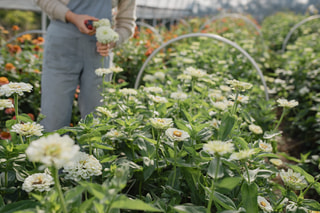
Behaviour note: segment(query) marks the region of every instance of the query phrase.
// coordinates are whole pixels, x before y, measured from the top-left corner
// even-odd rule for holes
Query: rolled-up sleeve
[[[115,30],[119,35],[119,40],[117,43],[118,46],[130,38],[134,33],[135,28],[136,12],[136,0],[119,0],[117,13],[115,19]]]
[[[68,8],[64,3],[57,0],[35,0],[35,2],[48,16],[52,19],[60,20],[64,22],[66,22],[65,15],[69,9]]]

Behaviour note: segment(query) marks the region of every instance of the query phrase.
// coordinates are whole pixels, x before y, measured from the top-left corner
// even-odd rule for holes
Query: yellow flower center
[[[298,181],[298,178],[294,176],[290,176],[289,179],[289,180],[294,182]]]
[[[173,132],[173,135],[177,137],[181,137],[182,136],[182,132],[181,131],[177,131],[177,130]]]
[[[59,146],[50,145],[46,150],[47,150],[45,154],[49,156],[55,157],[60,155],[61,151],[61,147]]]
[[[37,177],[37,178],[33,183],[32,181],[32,185],[36,185],[43,184],[43,182],[42,177]]]
[[[157,122],[161,123],[165,123],[166,122],[162,119],[157,119]]]
[[[266,207],[268,205],[263,201],[260,202],[261,206]]]

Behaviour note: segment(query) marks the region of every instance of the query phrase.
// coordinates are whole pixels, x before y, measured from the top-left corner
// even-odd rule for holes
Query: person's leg
[[[61,128],[65,126],[69,126],[72,113],[72,109],[75,91],[79,81],[79,77],[82,67],[82,61],[79,60],[78,39],[72,38],[65,38],[49,35],[46,38],[44,54],[44,59],[41,86],[41,112],[45,117],[41,122],[46,131],[50,132]]]
[[[82,119],[88,114],[94,111],[96,107],[102,104],[101,102],[102,98],[101,93],[102,77],[95,74],[95,69],[102,67],[101,55],[97,54],[95,41],[86,40],[82,44],[82,48],[85,48],[82,50],[84,63],[84,68],[81,74],[80,79],[80,85],[79,104],[79,108]],[[104,58],[104,67],[109,67],[109,58]],[[106,79],[110,79],[110,76],[107,76]]]

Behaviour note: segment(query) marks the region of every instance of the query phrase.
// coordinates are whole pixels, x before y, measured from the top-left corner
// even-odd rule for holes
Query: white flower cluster
[[[99,68],[95,70],[95,74],[98,76],[102,76],[105,75],[113,73],[112,72],[112,70],[108,68]]]
[[[188,133],[182,130],[174,128],[168,128],[165,133],[168,138],[173,141],[184,141],[188,139],[190,137]]]
[[[188,67],[184,72],[184,74],[189,75],[196,78],[201,78],[206,76],[207,75],[206,71],[199,69],[197,69],[193,67]]]
[[[293,172],[293,170],[292,169],[288,169],[288,171],[286,172],[283,170],[280,171],[280,176],[285,185],[289,187],[290,189],[297,190],[302,190],[307,187],[308,184],[303,175],[299,174],[301,173]]]
[[[148,92],[157,93],[162,93],[163,91],[164,90],[160,87],[145,87],[144,86],[143,91],[150,93]]]
[[[170,97],[173,99],[177,100],[181,100],[182,101],[187,99],[188,97],[189,96],[185,93],[180,91],[176,92],[171,93]]]
[[[255,134],[262,134],[263,132],[262,128],[259,126],[254,124],[250,124],[249,126],[249,130]]]
[[[0,88],[0,95],[4,95],[8,97],[15,93],[21,96],[22,96],[24,92],[31,92],[31,91],[33,87],[31,84],[27,83],[19,82],[21,83],[14,82],[10,82],[10,83],[2,85]]]
[[[138,94],[136,90],[134,89],[128,88],[125,88],[121,89],[118,91],[124,95],[137,95]]]
[[[148,95],[148,98],[152,100],[153,102],[158,103],[167,103],[168,101],[165,97],[150,95]]]
[[[98,160],[93,156],[87,154],[83,152],[78,152],[78,153],[70,164],[64,166],[63,172],[67,173],[65,177],[68,179],[71,179],[75,181],[79,181],[84,179],[84,180],[89,178],[92,176],[98,176],[102,174],[102,166]]]
[[[101,113],[107,116],[107,117],[114,118],[116,115],[116,113],[113,114],[111,111],[104,107],[99,106],[99,107],[96,108],[96,111]]]
[[[26,191],[26,192],[30,192],[34,190],[37,191],[43,192],[44,191],[48,191],[52,188],[49,187],[54,184],[54,181],[52,176],[48,174],[44,173],[35,173],[35,174],[28,176],[24,181],[23,186],[22,184],[22,189]]]
[[[281,98],[277,100],[277,104],[278,103],[280,107],[288,108],[292,108],[296,106],[298,106],[299,102],[298,104],[298,101],[293,100],[289,101],[287,99]]]
[[[208,153],[212,155],[217,155],[221,156],[228,153],[232,153],[234,150],[234,146],[233,144],[229,142],[217,141],[209,141],[208,143],[203,145],[203,150]]]
[[[3,110],[5,108],[12,108],[15,106],[11,103],[13,102],[9,99],[0,99],[0,110]]]
[[[244,91],[250,89],[253,85],[249,83],[243,82],[241,82],[237,80],[233,79],[234,80],[227,80],[227,82],[230,86],[231,84],[232,89],[238,91]]]
[[[250,156],[254,154],[257,152],[253,149],[249,149],[247,150],[241,150],[238,152],[232,153],[232,155],[230,157],[231,160],[239,160],[246,159],[250,157],[252,157]]]
[[[94,23],[94,27],[96,28],[96,37],[99,43],[106,44],[113,42],[115,42],[119,40],[119,36],[111,27],[110,21],[107,19],[102,19]]]
[[[79,151],[79,146],[74,144],[74,141],[67,135],[61,136],[57,133],[53,134],[31,142],[29,146],[26,151],[27,156],[31,162],[40,162],[49,167],[53,166],[58,169],[61,168],[69,163]]]
[[[167,129],[173,125],[173,120],[170,118],[151,118],[150,121],[151,125],[156,129]]]
[[[12,126],[12,130],[11,131],[21,135],[24,136],[28,137],[33,136],[42,136],[42,132],[44,129],[45,128],[41,125],[34,122],[33,123],[29,122],[22,124],[16,124]]]

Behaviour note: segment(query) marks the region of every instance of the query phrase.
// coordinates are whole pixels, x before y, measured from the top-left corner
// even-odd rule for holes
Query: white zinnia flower
[[[196,78],[201,78],[207,75],[206,71],[199,69],[197,69],[193,67],[188,67],[183,73],[187,75],[189,75]]]
[[[167,129],[173,125],[173,120],[170,118],[151,118],[150,121],[152,126],[156,129]]]
[[[110,70],[114,73],[119,73],[123,71],[123,68],[122,68],[118,66],[113,66],[115,67],[111,67]]]
[[[159,80],[162,81],[166,80],[165,79],[165,73],[161,72],[156,72],[155,74],[154,72],[154,77]]]
[[[213,102],[212,105],[216,108],[223,111],[227,109],[228,107],[228,103],[224,101],[219,101],[217,102]]]
[[[14,82],[10,82],[10,83],[2,85],[0,88],[0,93],[8,97],[15,93],[16,93],[21,96],[22,96],[24,92],[31,92],[31,91],[33,87],[31,84],[27,83],[22,83],[24,82],[18,83]]]
[[[177,76],[178,81],[179,80],[185,81],[189,81],[193,78],[189,75],[183,74],[181,74]]]
[[[259,126],[254,124],[250,124],[249,126],[249,130],[255,134],[262,134],[263,132],[262,128]]]
[[[169,101],[164,97],[156,96],[152,95],[148,95],[148,99],[149,97],[153,102],[160,103],[166,103]]]
[[[104,107],[99,106],[99,107],[96,108],[96,111],[101,113],[107,116],[108,117],[112,118],[115,117],[115,114],[112,114],[112,112],[106,108]]]
[[[115,42],[118,41],[119,37],[118,33],[117,33],[111,28],[107,26],[101,26],[96,29],[96,37],[98,41],[99,42],[103,44],[107,44],[111,42]]]
[[[252,155],[255,154],[255,150],[253,149],[249,149],[247,150],[240,150],[239,152],[233,153],[231,154],[230,159],[233,160],[240,160],[248,158]]]
[[[65,166],[64,167],[63,172],[67,173],[65,177],[68,179],[71,179],[75,181],[79,181],[82,179],[87,179],[91,177],[92,176],[98,176],[102,174],[102,166],[98,160],[92,155],[88,155],[88,154],[83,152],[79,152],[71,163]]]
[[[137,95],[138,94],[136,90],[134,89],[128,88],[125,88],[121,89],[118,91],[124,95]]]
[[[33,123],[29,122],[22,124],[16,124],[12,126],[12,130],[11,131],[21,135],[24,136],[28,137],[33,136],[42,136],[42,132],[44,129],[45,128],[41,125],[34,122]]]
[[[186,93],[179,91],[177,92],[172,92],[170,96],[170,98],[177,100],[181,100],[182,101],[188,98],[188,95]]]
[[[237,80],[233,79],[234,80],[227,80],[227,82],[230,86],[231,84],[232,89],[238,91],[244,91],[250,89],[252,86],[252,84],[244,82],[241,82]]]
[[[220,85],[219,87],[222,91],[226,92],[230,92],[231,90],[232,89],[228,86],[224,85]]]
[[[273,211],[273,209],[271,205],[264,197],[258,196],[257,199],[259,207],[263,210],[264,213],[268,213]]]
[[[261,140],[259,140],[259,148],[263,150],[265,152],[272,152],[272,148],[271,144],[265,142]]]
[[[110,138],[108,139],[114,140],[118,139],[124,136],[125,135],[121,132],[115,129],[111,129],[110,131],[105,134],[105,137]]]
[[[278,103],[280,107],[288,108],[292,108],[298,105],[299,104],[298,101],[292,100],[288,101],[287,99],[281,98],[277,100],[277,104]]]
[[[286,172],[283,170],[280,171],[280,176],[285,185],[294,190],[300,190],[304,189],[308,185],[304,177],[299,173],[293,172],[293,170],[292,169],[288,169],[288,171]]]
[[[190,137],[188,133],[182,130],[174,128],[168,128],[165,133],[167,137],[173,141],[183,141],[189,138]]]
[[[112,70],[108,68],[99,68],[95,70],[95,74],[99,76],[101,76],[109,74],[113,73],[112,72]]]
[[[148,92],[158,93],[162,93],[163,91],[164,90],[160,87],[145,87],[144,86],[143,91]]]
[[[210,154],[215,155],[220,155],[220,156],[228,153],[232,153],[234,150],[234,145],[230,142],[215,141],[211,141],[206,144],[203,145],[203,150]]]
[[[153,75],[146,74],[146,76],[145,74],[142,80],[146,82],[154,82],[156,79],[157,78]]]
[[[219,127],[221,123],[222,122],[218,120],[214,118],[214,119],[208,122],[208,123],[216,129],[219,129]]]
[[[93,22],[93,26],[96,28],[103,27],[101,26],[111,27],[111,23],[110,23],[109,19],[103,18],[105,19],[100,19],[99,21],[95,21]]]
[[[11,103],[13,102],[9,99],[0,99],[0,110],[3,110],[5,108],[12,108],[15,106]]]
[[[52,188],[49,187],[54,184],[54,181],[52,176],[48,174],[44,173],[35,173],[35,174],[28,176],[24,181],[23,186],[22,184],[22,189],[26,191],[26,192],[30,192],[34,190],[37,191],[43,192],[44,191],[48,191]]]
[[[248,103],[249,99],[249,97],[247,96],[243,96],[245,95],[238,94],[237,101],[244,104]],[[231,99],[235,101],[236,95],[233,94],[229,96]]]
[[[49,167],[52,166],[56,167],[58,169],[65,165],[69,163],[72,158],[77,154],[79,150],[79,146],[74,144],[74,141],[67,135],[62,136],[62,138],[59,134],[55,133],[53,134],[39,139],[31,142],[29,146],[26,151],[27,156],[31,162],[40,162],[44,164]]]
[[[276,166],[281,166],[283,164],[282,160],[273,158],[274,159],[270,159],[269,161]]]

